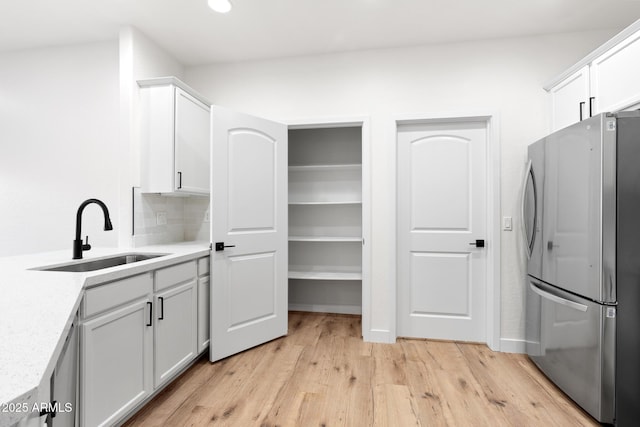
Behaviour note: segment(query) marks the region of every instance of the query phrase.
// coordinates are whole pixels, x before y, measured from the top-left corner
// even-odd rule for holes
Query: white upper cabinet
[[[551,95],[552,112],[551,117],[551,131],[555,131],[584,119],[603,112],[614,112],[628,108],[640,102],[640,81],[636,77],[640,72],[640,21],[637,21],[562,74],[550,82],[544,87]]]
[[[176,193],[209,195],[210,186],[209,182],[210,104],[201,96],[177,79],[171,77],[138,81],[141,97],[141,192],[154,193]]]
[[[552,100],[552,130],[555,131],[590,116],[587,107],[589,99],[589,67],[585,66],[549,90]]]
[[[594,114],[602,112],[622,110],[640,101],[640,58],[640,30],[594,60],[590,65],[591,79],[591,92],[594,99]]]

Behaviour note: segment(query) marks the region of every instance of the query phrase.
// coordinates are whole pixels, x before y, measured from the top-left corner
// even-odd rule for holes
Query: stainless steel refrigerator
[[[640,112],[605,113],[574,124],[530,145],[528,151],[529,159],[523,193],[523,229],[528,257],[526,289],[526,327],[527,353],[540,370],[579,405],[601,423],[612,423],[620,426],[637,425],[640,419]]]

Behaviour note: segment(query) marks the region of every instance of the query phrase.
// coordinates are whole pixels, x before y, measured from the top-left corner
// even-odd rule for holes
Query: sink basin
[[[83,261],[76,262],[69,264],[35,268],[35,270],[48,271],[75,272],[87,272],[128,264],[147,260],[167,255],[167,254],[135,253],[128,254],[122,254],[106,258]]]

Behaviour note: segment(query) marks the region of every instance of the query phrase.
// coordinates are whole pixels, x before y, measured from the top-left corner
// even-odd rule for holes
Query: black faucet
[[[81,236],[81,232],[82,212],[86,206],[92,203],[98,204],[102,209],[105,221],[104,227],[104,231],[113,230],[113,227],[110,218],[107,206],[101,201],[97,199],[87,199],[78,208],[76,219],[76,232],[75,239],[73,242],[73,259],[82,259],[82,254],[84,250],[90,250],[91,246],[88,242],[88,235],[86,243],[83,243]]]

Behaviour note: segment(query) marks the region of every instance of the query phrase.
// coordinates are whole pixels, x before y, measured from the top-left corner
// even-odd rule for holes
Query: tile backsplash
[[[184,202],[184,240],[189,241],[197,240],[198,241],[208,241],[210,238],[210,201],[209,197],[187,197]]]
[[[135,247],[148,245],[180,242],[187,241],[209,241],[209,198],[200,196],[185,197],[169,196],[157,194],[141,193],[138,188],[134,188],[133,198],[134,222],[134,229],[133,242]]]

